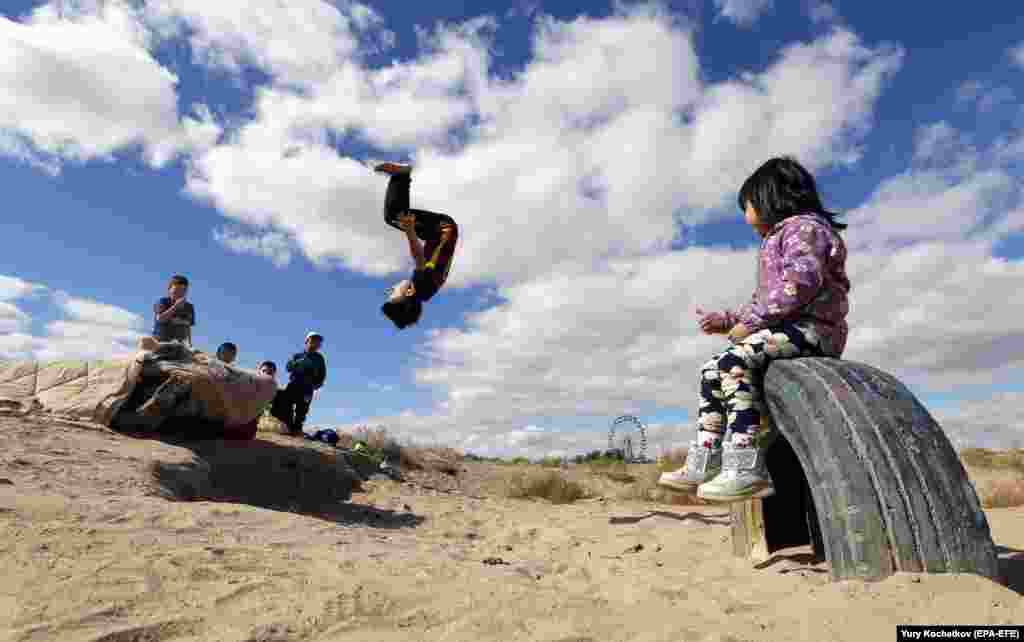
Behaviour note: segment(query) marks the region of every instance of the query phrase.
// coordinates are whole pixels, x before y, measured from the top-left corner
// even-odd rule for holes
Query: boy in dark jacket
[[[286,387],[277,394],[272,407],[271,414],[286,425],[290,434],[295,435],[301,434],[315,391],[322,387],[326,377],[326,362],[319,352],[323,339],[319,333],[311,332],[306,335],[305,352],[294,354],[285,367],[290,374],[290,380]]]
[[[195,309],[192,303],[186,300],[189,282],[185,276],[175,274],[170,280],[168,286],[168,296],[160,298],[154,306],[154,320],[153,337],[162,342],[179,341],[191,345],[191,330],[195,323]]]

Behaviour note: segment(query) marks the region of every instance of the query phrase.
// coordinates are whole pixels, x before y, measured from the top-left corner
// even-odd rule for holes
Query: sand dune
[[[987,510],[1009,586],[968,575],[898,575],[877,584],[829,583],[825,568],[801,548],[786,551],[757,568],[730,555],[728,513],[720,507],[677,507],[597,498],[566,505],[507,499],[487,491],[488,463],[464,463],[459,476],[412,476],[405,482],[369,481],[348,498],[346,472],[331,467],[329,450],[283,437],[265,436],[246,446],[214,444],[191,448],[66,425],[0,419],[0,639],[24,641],[145,641],[411,640],[648,641],[835,640],[894,639],[896,624],[971,623],[1024,624],[1024,508]]]

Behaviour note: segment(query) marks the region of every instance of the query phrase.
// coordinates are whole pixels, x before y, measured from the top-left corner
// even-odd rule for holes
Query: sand
[[[678,507],[600,498],[564,505],[505,498],[487,489],[488,464],[464,462],[458,475],[411,475],[405,484],[383,479],[366,483],[347,500],[343,472],[329,470],[318,477],[309,468],[331,458],[309,442],[267,435],[246,446],[209,445],[199,449],[50,422],[0,418],[0,640],[94,642],[343,640],[348,641],[611,641],[894,640],[896,624],[1024,624],[1024,508],[987,510],[1008,587],[971,575],[896,575],[880,583],[829,582],[825,563],[815,563],[806,549],[785,550],[760,568],[731,555],[727,511],[720,507]],[[231,501],[185,501],[190,495]],[[306,501],[294,493],[304,483]]]

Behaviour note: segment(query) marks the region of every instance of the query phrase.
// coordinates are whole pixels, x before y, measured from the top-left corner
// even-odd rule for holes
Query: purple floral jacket
[[[814,214],[802,214],[787,218],[774,226],[763,239],[759,254],[757,286],[750,302],[733,311],[723,312],[729,327],[741,322],[752,332],[777,326],[785,320],[812,324],[819,336],[823,352],[829,356],[840,357],[845,348],[848,332],[847,322],[849,282],[845,267],[847,253],[845,242],[824,218]]]

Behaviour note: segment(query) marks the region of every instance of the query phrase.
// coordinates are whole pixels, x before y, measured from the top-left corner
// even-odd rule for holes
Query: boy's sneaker
[[[723,449],[700,445],[696,440],[690,444],[684,467],[672,472],[663,473],[659,478],[658,485],[685,492],[692,492],[703,483],[712,479],[722,470]]]
[[[711,501],[727,503],[766,497],[775,494],[774,486],[767,469],[765,457],[767,448],[753,445],[745,446],[737,446],[731,443],[723,443],[722,472],[711,480],[700,485],[697,490],[697,497]]]
[[[405,164],[390,162],[385,162],[377,164],[374,168],[374,172],[383,173],[393,175],[411,174],[412,166],[409,164]]]

